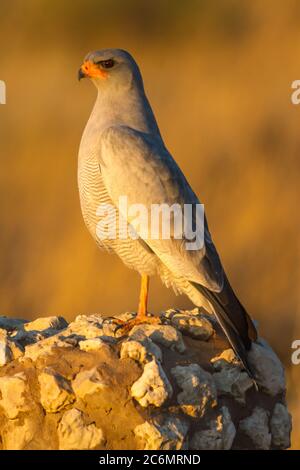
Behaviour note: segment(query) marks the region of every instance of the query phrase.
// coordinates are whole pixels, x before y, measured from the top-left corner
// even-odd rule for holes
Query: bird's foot
[[[132,329],[134,327],[143,324],[152,324],[156,325],[161,324],[161,320],[160,317],[156,317],[151,315],[143,314],[137,314],[137,316],[131,319],[124,321],[125,320],[116,319],[117,326],[115,330],[115,332],[119,331],[122,335],[128,334]]]

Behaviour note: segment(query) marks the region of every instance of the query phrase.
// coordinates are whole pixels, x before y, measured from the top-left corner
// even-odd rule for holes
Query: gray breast
[[[119,216],[118,210],[114,205],[107,191],[101,174],[101,170],[97,159],[91,150],[90,156],[80,152],[79,156],[78,171],[78,182],[81,207],[84,220],[89,231],[99,247],[108,251],[116,253],[128,267],[149,275],[153,275],[157,273],[158,269],[159,260],[149,247],[140,239],[134,240],[130,238],[123,240],[118,237],[115,239],[100,239],[97,235],[97,224],[101,221],[101,216],[97,215],[97,210],[101,204],[108,204],[115,207],[117,221]]]

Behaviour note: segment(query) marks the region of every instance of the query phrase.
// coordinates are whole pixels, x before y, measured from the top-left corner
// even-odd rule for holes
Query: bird
[[[150,277],[157,274],[166,286],[172,288],[177,293],[185,294],[197,307],[203,307],[207,313],[214,314],[220,326],[247,373],[254,380],[254,373],[248,359],[248,353],[257,338],[256,328],[251,318],[239,300],[229,282],[209,230],[206,215],[204,215],[203,242],[199,249],[187,250],[185,232],[181,238],[175,237],[173,231],[168,239],[146,237],[126,212],[122,212],[118,204],[120,197],[126,196],[129,205],[141,204],[149,210],[153,204],[161,204],[197,207],[201,203],[180,168],[166,147],[150,104],[147,98],[140,69],[132,55],[123,49],[103,49],[87,53],[78,71],[78,79],[89,78],[97,88],[97,97],[80,142],[78,161],[78,183],[81,209],[86,226],[99,247],[119,256],[126,266],[137,271],[141,277],[141,285],[137,317],[128,321],[129,328],[141,323],[158,323],[159,319],[149,314],[147,307]],[[99,237],[96,232],[99,221],[99,207],[102,204],[115,208],[115,212],[136,235],[135,237]]]

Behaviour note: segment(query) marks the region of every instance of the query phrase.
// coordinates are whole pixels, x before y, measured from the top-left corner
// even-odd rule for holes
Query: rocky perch
[[[0,316],[0,449],[131,449],[164,450],[195,449],[284,449],[290,446],[291,418],[286,407],[284,370],[276,355],[264,340],[260,339],[253,346],[249,356],[259,387],[258,392],[221,333],[213,317],[202,314],[198,308],[192,311],[170,310],[161,314],[162,325],[143,324],[134,327],[125,337],[114,323],[99,314],[78,316],[70,325],[61,317],[48,317],[29,322]],[[134,314],[123,314],[120,319],[130,318]]]

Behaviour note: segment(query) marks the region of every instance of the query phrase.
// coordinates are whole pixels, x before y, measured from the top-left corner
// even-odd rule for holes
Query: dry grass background
[[[293,448],[300,448],[300,366],[290,366],[291,340],[300,338],[299,301],[299,208],[300,107],[290,104],[291,82],[300,78],[300,4],[295,0],[278,1],[200,0],[178,1],[64,0],[0,0],[0,78],[7,83],[7,106],[0,106],[0,219],[0,314],[30,318],[38,315],[61,314],[70,320],[78,313],[100,311],[109,314],[136,309],[139,281],[138,276],[125,268],[117,258],[98,251],[83,224],[78,200],[76,174],[78,144],[95,98],[95,88],[88,82],[77,83],[76,74],[83,57],[89,50],[107,47],[122,47],[132,52],[142,69],[147,92],[155,112],[166,143],[205,205],[211,231],[230,278],[243,303],[259,322],[261,334],[268,339],[286,364],[289,383],[289,403],[294,419]],[[191,306],[185,298],[175,296],[154,280],[151,289],[151,310],[156,311],[172,306]]]

